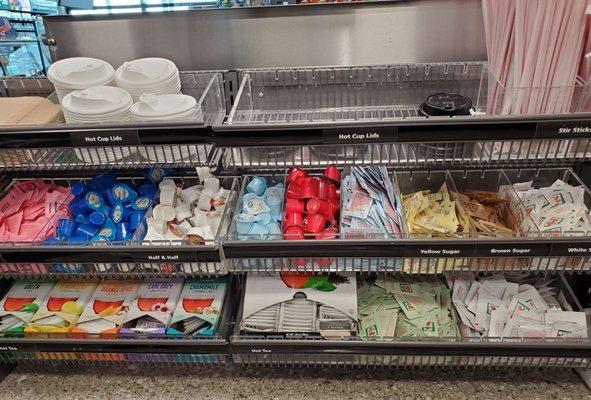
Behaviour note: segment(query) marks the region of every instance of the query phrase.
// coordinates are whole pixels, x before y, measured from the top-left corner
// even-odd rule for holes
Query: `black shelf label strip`
[[[536,126],[535,139],[562,138],[560,139],[583,138],[591,138],[591,120],[578,120],[576,121],[562,121],[538,122]]]

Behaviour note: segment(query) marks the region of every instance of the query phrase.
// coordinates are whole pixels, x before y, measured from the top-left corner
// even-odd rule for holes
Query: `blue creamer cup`
[[[77,214],[74,219],[76,223],[81,224],[91,224],[89,220],[89,215],[87,214]]]
[[[91,224],[99,226],[103,226],[106,222],[107,218],[103,213],[98,211],[93,211],[90,215],[88,219]]]
[[[128,185],[124,183],[118,183],[113,186],[109,192],[108,197],[109,195],[109,203],[113,206],[119,202],[124,204],[132,199],[137,198],[137,193]]]
[[[80,224],[77,229],[75,233],[75,236],[85,237],[86,239],[90,239],[96,235],[100,228],[100,227],[90,224]]]
[[[68,237],[74,235],[77,229],[79,224],[73,220],[69,219],[61,219],[59,222],[57,233],[59,237]]]
[[[93,190],[100,192],[107,190],[117,183],[117,177],[113,171],[109,171],[95,177],[89,182],[87,186]]]
[[[81,197],[85,194],[86,190],[86,185],[82,182],[77,182],[71,186],[71,194],[76,197]]]
[[[84,197],[80,197],[82,198],[76,198],[72,199],[69,205],[69,207],[71,214],[75,217],[78,215],[83,214],[85,213],[85,209],[83,206],[84,201],[85,201]]]
[[[165,179],[169,172],[169,170],[158,167],[154,167],[147,170],[145,176],[148,181],[155,185],[158,185],[161,181]]]
[[[105,205],[103,197],[99,193],[95,191],[90,191],[85,195],[80,208],[83,213],[91,213],[94,211],[99,211],[103,210]]]
[[[62,241],[60,237],[51,237],[43,240],[42,244],[45,245],[57,245],[61,244]]]
[[[253,193],[257,195],[258,196],[262,196],[267,188],[267,184],[265,179],[261,177],[255,175],[249,183],[246,188],[247,193]]]
[[[129,221],[131,230],[134,231],[138,228],[142,221],[143,221],[145,214],[144,212],[137,211],[130,214]]]
[[[249,235],[257,235],[261,237],[261,239],[267,239],[267,237],[269,233],[269,228],[266,226],[262,225],[258,223],[254,223],[250,230]]]
[[[273,218],[270,213],[266,212],[268,213],[261,213],[256,216],[257,218],[257,222],[262,225],[266,225],[270,223],[271,222]]]
[[[130,213],[129,212],[123,205],[120,201],[114,206],[110,209],[110,211],[109,216],[114,223],[117,224],[128,219]]]
[[[129,222],[122,222],[117,224],[116,225],[116,236],[117,240],[121,240],[122,241],[131,239],[132,233]]]
[[[148,181],[136,187],[136,191],[141,195],[143,196],[147,196],[151,198],[154,198],[158,190],[158,188],[151,182]]]
[[[281,226],[278,222],[274,221],[271,221],[267,226],[269,229],[269,235],[281,235],[282,233]]]
[[[84,236],[83,236],[73,235],[75,236],[67,237],[67,241],[69,242],[76,243],[84,243],[88,241],[88,237]]]
[[[147,196],[137,197],[132,199],[124,204],[124,206],[129,214],[135,211],[146,211],[152,204],[152,199]]]
[[[111,241],[115,240],[116,238],[116,227],[114,223],[110,220],[107,220],[103,227],[100,228],[96,234],[96,236],[104,237],[105,238]]]
[[[254,222],[244,222],[236,221],[236,229],[239,234],[244,235],[248,235],[251,230],[253,225],[254,225]]]
[[[282,218],[282,211],[283,199],[282,197],[274,196],[268,196],[270,197],[266,197],[265,202],[269,208],[271,214],[276,221],[280,221]]]

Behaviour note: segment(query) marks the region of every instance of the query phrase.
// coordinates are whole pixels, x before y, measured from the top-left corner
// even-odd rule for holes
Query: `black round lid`
[[[427,116],[447,116],[470,115],[470,109],[472,109],[472,102],[470,98],[458,94],[444,93],[437,93],[428,97],[421,105],[419,109],[420,114]]]

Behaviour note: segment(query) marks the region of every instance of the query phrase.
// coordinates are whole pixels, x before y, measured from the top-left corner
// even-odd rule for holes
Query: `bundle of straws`
[[[493,79],[489,81],[489,103],[488,114],[555,114],[573,111],[574,103],[581,100],[575,94],[575,83],[581,78],[586,81],[591,75],[591,38],[589,34],[589,18],[587,13],[591,8],[591,0],[482,0],[487,49],[490,71],[498,82]]]

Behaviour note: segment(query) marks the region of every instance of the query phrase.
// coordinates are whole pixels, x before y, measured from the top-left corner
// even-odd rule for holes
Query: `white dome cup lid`
[[[66,112],[82,115],[92,115],[109,113],[129,107],[132,102],[131,96],[124,90],[120,88],[108,86],[97,86],[72,92],[65,96],[62,105]]]
[[[168,79],[172,76],[178,73],[178,69],[172,61],[161,58],[144,58],[126,62],[116,70],[115,74],[118,84],[125,86],[149,86],[158,84]]]
[[[98,59],[81,57],[75,57],[61,60],[51,65],[48,71],[48,79],[53,83],[62,86],[81,89],[92,86],[100,85],[108,82],[112,80],[115,72],[112,66],[106,62]]]
[[[132,106],[131,110],[132,114],[141,117],[162,117],[184,113],[196,108],[197,106],[197,101],[191,96],[180,94],[166,94],[162,95],[142,94],[139,99],[139,101]]]

